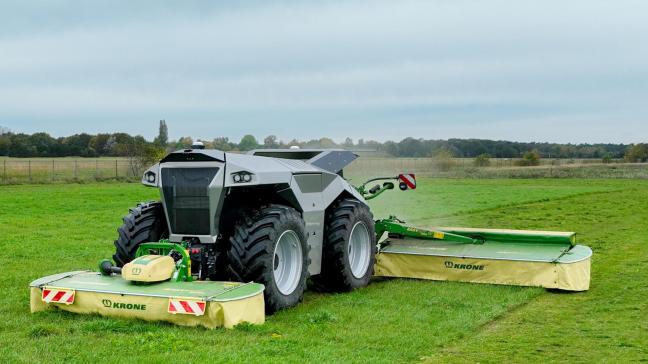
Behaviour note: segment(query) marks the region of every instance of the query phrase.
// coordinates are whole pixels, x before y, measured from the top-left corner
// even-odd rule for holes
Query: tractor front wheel
[[[141,243],[148,242],[156,242],[161,239],[168,238],[168,229],[162,205],[163,204],[159,202],[152,201],[147,203],[140,203],[136,207],[129,210],[129,214],[123,217],[123,224],[117,229],[119,236],[114,242],[116,251],[113,257],[114,262],[120,267],[134,259],[136,251]]]
[[[247,213],[237,222],[230,240],[230,248],[228,255],[230,273],[234,279],[243,282],[248,282],[252,281],[264,284],[265,288],[264,293],[266,312],[271,313],[283,308],[292,307],[302,300],[306,284],[309,261],[304,221],[298,211],[290,207],[279,205],[270,205]]]
[[[355,199],[342,199],[332,205],[326,212],[326,216],[322,257],[322,266],[321,273],[313,278],[317,286],[329,291],[348,291],[368,285],[374,269],[375,257],[377,252],[374,221],[371,213],[367,205]]]

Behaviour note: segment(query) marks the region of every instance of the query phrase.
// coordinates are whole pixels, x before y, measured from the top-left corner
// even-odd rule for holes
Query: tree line
[[[259,148],[288,148],[292,146],[298,146],[302,148],[342,148],[359,151],[373,151],[396,157],[456,157],[473,158],[486,156],[496,158],[519,158],[532,152],[543,158],[600,158],[606,160],[625,158],[630,161],[648,161],[648,144],[585,144],[531,143],[477,139],[461,139],[433,140],[418,138],[406,138],[400,141],[379,142],[371,140],[358,139],[355,143],[350,137],[339,143],[329,138],[323,138],[301,141],[295,139],[285,142],[272,135],[265,137],[261,142],[252,135],[246,135],[239,141],[233,141],[226,137],[195,140],[202,142],[206,147],[226,151],[246,151]],[[188,148],[195,142],[191,137],[182,137],[176,140],[169,140],[167,123],[163,120],[159,123],[158,136],[152,141],[148,141],[142,136],[132,136],[126,133],[102,133],[94,135],[84,133],[55,138],[44,132],[29,134],[12,132],[6,128],[0,127],[0,156],[19,157],[64,157],[68,156],[89,157],[127,157],[144,153],[153,157],[172,150]]]

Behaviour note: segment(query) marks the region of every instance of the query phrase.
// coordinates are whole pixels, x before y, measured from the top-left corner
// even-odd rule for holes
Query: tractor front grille
[[[214,167],[209,168],[162,168],[162,188],[170,226],[171,232],[175,234],[200,235],[211,235],[208,187],[220,168]]]

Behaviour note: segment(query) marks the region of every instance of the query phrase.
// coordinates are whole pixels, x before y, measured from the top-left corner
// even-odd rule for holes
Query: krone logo
[[[445,261],[444,264],[445,268],[452,269],[464,270],[475,271],[481,271],[485,270],[485,265],[473,264],[463,264],[455,263],[451,261]]]
[[[103,306],[107,308],[117,309],[132,310],[139,310],[143,311],[147,310],[147,304],[129,303],[117,302],[109,300],[110,299],[103,299],[102,302]]]

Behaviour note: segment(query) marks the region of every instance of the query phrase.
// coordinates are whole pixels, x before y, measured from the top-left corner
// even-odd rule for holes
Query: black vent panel
[[[210,220],[208,187],[220,168],[214,167],[212,168],[162,168],[162,187],[166,206],[170,224],[171,232],[175,234],[200,235],[210,235]]]

